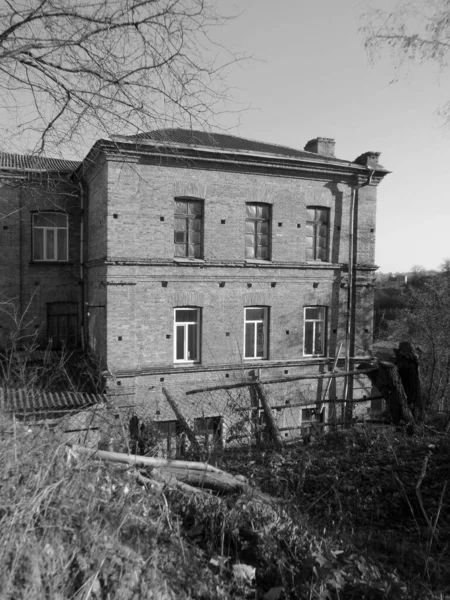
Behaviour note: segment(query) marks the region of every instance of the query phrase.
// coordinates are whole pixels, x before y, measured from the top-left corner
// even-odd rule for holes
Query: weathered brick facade
[[[65,196],[65,183],[59,182],[58,195],[42,193],[31,203],[26,196],[30,190],[3,185],[2,200],[11,210],[1,241],[6,259],[2,266],[4,298],[19,297],[22,309],[33,295],[32,311],[45,339],[46,303],[57,300],[78,302],[81,335],[111,374],[110,387],[120,403],[142,403],[153,408],[154,419],[173,419],[161,394],[162,385],[177,391],[225,382],[245,380],[259,372],[261,379],[287,375],[325,372],[339,344],[348,341],[351,358],[371,355],[376,201],[377,185],[388,171],[378,165],[376,153],[366,153],[353,162],[334,159],[334,141],[317,138],[305,152],[261,145],[249,150],[237,137],[232,148],[220,144],[220,136],[215,136],[214,143],[187,144],[150,139],[137,141],[128,138],[98,142],[71,179],[71,196]],[[37,204],[41,210],[56,202],[69,214],[69,263],[35,265],[30,259],[31,237],[30,212]],[[202,258],[174,258],[175,198],[199,200],[202,204]],[[250,203],[270,206],[270,260],[245,260],[246,206]],[[175,362],[174,310],[181,307],[199,309],[199,348],[196,362]],[[245,308],[265,307],[268,343],[264,360],[246,359],[244,346]],[[307,206],[327,210],[327,260],[307,260]],[[305,307],[326,307],[326,349],[317,356],[305,356]],[[347,324],[351,206],[355,198],[353,222],[353,259],[352,312],[350,330]],[[320,401],[323,386],[310,382],[302,386],[310,402]],[[216,414],[217,408],[197,405],[191,409],[198,415]]]

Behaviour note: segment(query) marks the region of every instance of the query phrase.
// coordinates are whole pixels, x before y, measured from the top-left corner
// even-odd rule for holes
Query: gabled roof
[[[211,148],[224,151],[228,150],[232,151],[243,152],[260,153],[287,157],[313,159],[319,159],[325,162],[339,162],[347,164],[351,162],[333,157],[288,147],[276,144],[252,140],[228,134],[214,133],[185,129],[162,129],[130,136],[118,136],[113,138],[121,141],[126,140],[130,142],[149,141],[170,145],[181,145]]]
[[[32,155],[23,155],[0,152],[0,169],[10,170],[24,172],[70,172],[74,171],[82,164],[78,161],[76,161]]]

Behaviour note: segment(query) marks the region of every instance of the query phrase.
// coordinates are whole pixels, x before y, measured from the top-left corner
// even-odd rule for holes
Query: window
[[[51,340],[53,349],[59,349],[64,346],[68,347],[77,345],[78,337],[78,307],[77,303],[67,302],[54,302],[47,305],[47,327],[49,340]]]
[[[200,358],[200,309],[196,308],[176,308],[174,319],[175,317],[174,328],[175,326],[174,346],[175,362],[199,362]]]
[[[198,436],[202,436],[206,439],[212,438],[215,443],[220,440],[222,436],[222,418],[219,416],[215,416],[213,417],[203,417],[194,419],[194,433]]]
[[[68,261],[68,222],[67,215],[63,213],[53,212],[41,212],[32,214],[33,222],[33,261]]]
[[[202,258],[203,224],[203,202],[196,200],[187,200],[175,199],[175,220],[174,231],[175,257],[196,258]]]
[[[245,359],[263,359],[267,358],[268,307],[249,307],[245,309],[245,328],[244,337]]]
[[[262,204],[246,204],[246,211],[245,236],[245,257],[248,259],[253,259],[270,260],[270,250],[269,246],[270,234],[270,222],[271,218],[270,211],[270,205]]]
[[[305,307],[304,312],[304,356],[325,356],[326,332],[326,319],[327,311],[326,307]]]
[[[301,422],[300,424],[302,432],[302,435],[306,435],[312,433],[317,430],[321,429],[316,427],[318,424],[323,423],[324,419],[324,409],[321,410],[317,405],[309,405],[301,408]]]
[[[306,259],[311,260],[328,261],[328,242],[329,220],[329,208],[309,207],[307,209],[306,238]]]

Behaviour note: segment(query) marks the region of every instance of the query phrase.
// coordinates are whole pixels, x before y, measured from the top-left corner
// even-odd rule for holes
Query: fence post
[[[168,390],[164,387],[162,387],[162,391],[176,416],[181,428],[184,432],[189,440],[195,452],[199,455],[201,455],[201,448],[197,440],[193,431],[187,422],[180,410],[175,400]]]
[[[263,388],[260,382],[254,384],[258,393],[260,400],[261,404],[263,408],[266,420],[270,435],[276,449],[280,451],[283,447],[281,435],[275,420],[268,401]]]

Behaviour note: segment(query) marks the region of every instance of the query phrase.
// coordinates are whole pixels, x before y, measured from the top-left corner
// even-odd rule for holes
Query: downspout
[[[350,372],[350,362],[351,346],[354,347],[354,340],[351,339],[352,325],[355,321],[354,306],[353,300],[355,288],[354,271],[355,266],[354,262],[354,240],[356,236],[355,217],[355,211],[357,200],[357,191],[363,187],[370,185],[374,174],[376,170],[369,169],[367,181],[353,187],[351,196],[350,207],[349,238],[348,278],[347,306],[346,317],[345,350],[345,371]],[[344,387],[343,400],[347,401],[351,400],[350,395],[351,390],[350,381],[352,381],[352,375],[345,376]]]
[[[81,292],[80,290],[81,302],[81,317],[80,330],[82,347],[83,351],[86,349],[85,330],[85,285],[84,262],[84,191],[82,182],[78,177],[78,183],[80,194],[80,207],[81,211],[80,224],[80,284]]]

